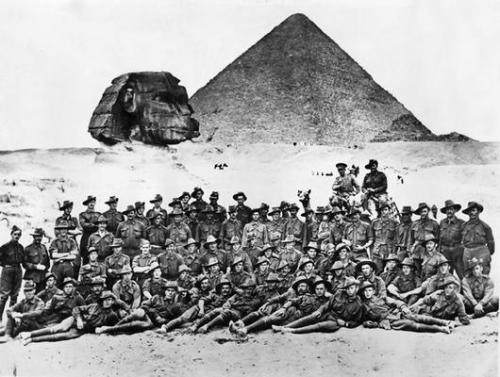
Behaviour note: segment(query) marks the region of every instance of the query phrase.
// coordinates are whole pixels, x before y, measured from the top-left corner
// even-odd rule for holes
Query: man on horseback
[[[362,197],[363,207],[370,212],[371,219],[377,218],[377,210],[380,203],[387,202],[388,199],[387,194],[387,176],[382,172],[378,171],[378,162],[372,158],[365,167],[371,171],[365,175],[362,186],[362,191],[363,195]]]
[[[357,195],[360,191],[360,187],[355,178],[352,174],[346,172],[347,164],[340,162],[335,165],[339,174],[336,178],[332,186],[332,197],[330,198],[330,202],[332,206],[338,206],[348,211],[350,208],[352,198]]]

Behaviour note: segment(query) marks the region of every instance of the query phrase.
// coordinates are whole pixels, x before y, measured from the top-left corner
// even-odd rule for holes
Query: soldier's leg
[[[484,312],[486,313],[497,312],[499,309],[499,297],[497,296],[493,296],[483,307]]]
[[[444,326],[429,324],[424,324],[420,323],[407,319],[398,320],[391,323],[391,328],[395,330],[399,330],[419,332],[440,332],[450,334],[450,330],[448,326]]]
[[[52,342],[56,341],[67,340],[77,338],[84,334],[80,331],[76,329],[71,329],[64,332],[57,333],[45,335],[41,335],[36,337],[32,337],[28,339],[25,340],[25,345],[26,345],[32,342]]]
[[[197,315],[199,311],[199,307],[197,306],[193,306],[187,310],[180,316],[174,319],[173,319],[161,327],[167,332],[179,327],[180,326],[185,323],[192,321]]]
[[[217,308],[212,310],[207,313],[201,318],[194,323],[192,327],[191,325],[191,331],[196,332],[199,328],[208,323],[222,313],[222,308]]]
[[[327,320],[329,321],[323,321],[313,324],[305,326],[298,328],[284,328],[285,331],[290,333],[299,334],[318,332],[322,332],[329,333],[337,331],[340,327],[336,321]]]
[[[198,328],[199,333],[205,333],[212,328],[219,326],[223,326],[228,324],[230,320],[235,320],[239,319],[239,315],[238,317],[232,310],[224,310],[214,318],[204,325]]]
[[[27,337],[31,337],[31,338],[43,335],[59,333],[60,332],[65,332],[67,331],[74,325],[75,321],[74,317],[69,317],[58,323],[58,324],[33,331],[27,333]]]
[[[473,314],[474,312],[474,305],[468,299],[464,297],[463,300],[464,306],[467,314]]]
[[[149,329],[153,327],[153,324],[149,316],[145,315],[144,319],[138,320],[134,320],[127,323],[122,324],[113,326],[102,326],[95,329],[95,333],[97,334],[108,333],[106,334],[129,333],[135,333],[144,331]]]
[[[298,328],[313,324],[317,322],[318,321],[318,317],[313,314],[309,315],[301,318],[287,324],[283,327],[290,328]]]
[[[263,315],[260,311],[256,311],[250,313],[246,316],[241,319],[241,320],[245,326],[246,326],[254,322],[260,318],[264,316]]]
[[[377,267],[378,274],[379,273],[384,271],[384,266],[383,259],[381,256],[377,255],[373,255],[372,257],[372,261],[374,262]]]
[[[407,302],[408,306],[410,306],[417,302],[419,298],[418,295],[412,295],[406,298],[406,304]]]
[[[142,308],[141,310],[140,308],[133,311],[129,314],[122,318],[117,324],[118,325],[129,323],[133,321],[139,321],[144,320],[146,316],[147,317],[146,313]]]
[[[17,303],[18,296],[21,288],[22,282],[22,272],[21,268],[17,268],[19,269],[14,269],[13,276],[13,284],[12,291],[10,297],[10,301],[9,306],[11,307]]]
[[[12,292],[14,285],[13,277],[14,275],[14,269],[10,267],[3,267],[1,272],[0,279],[0,321],[1,321],[6,304]]]
[[[436,318],[428,315],[422,314],[408,314],[407,318],[413,321],[423,324],[446,326],[450,325],[453,321]]]

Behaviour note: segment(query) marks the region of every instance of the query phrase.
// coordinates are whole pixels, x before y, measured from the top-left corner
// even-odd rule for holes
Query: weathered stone
[[[136,140],[149,144],[158,145],[176,144],[199,136],[199,125],[196,119],[192,118],[193,111],[188,102],[188,97],[185,87],[178,85],[179,80],[168,72],[138,72],[124,74],[112,80],[112,85],[106,89],[90,120],[89,131],[94,138],[107,144],[114,144],[121,141]]]

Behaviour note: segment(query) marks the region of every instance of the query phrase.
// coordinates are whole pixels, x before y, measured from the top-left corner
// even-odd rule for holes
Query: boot
[[[246,327],[247,333],[251,332],[255,332],[261,330],[267,329],[272,323],[271,319],[269,317],[265,317],[259,319]]]
[[[263,316],[258,312],[252,312],[248,314],[248,315],[241,319],[241,320],[244,324],[246,326],[254,322]]]
[[[171,331],[176,328],[182,325],[183,323],[183,319],[180,317],[177,318],[170,321],[166,324],[162,326],[165,332],[167,332]]]
[[[224,325],[226,321],[225,317],[223,315],[219,315],[206,324],[198,328],[198,332],[203,333],[205,333],[210,329],[214,327]]]
[[[8,296],[2,296],[0,299],[0,322],[3,315],[4,311],[8,298]]]
[[[55,333],[54,328],[52,327],[48,327],[46,328],[45,328],[33,331],[30,333],[30,337],[32,338],[40,336],[42,336]]]
[[[43,335],[35,337],[30,338],[30,341],[25,341],[25,345],[29,344],[29,342],[45,342],[45,341],[50,342],[56,341],[73,339],[78,337],[82,335],[83,333],[76,330],[77,329],[73,329],[66,332],[50,334],[51,335]]]
[[[314,318],[312,318],[309,316],[305,316],[286,325],[283,327],[290,328],[298,328],[306,326],[314,323]]]

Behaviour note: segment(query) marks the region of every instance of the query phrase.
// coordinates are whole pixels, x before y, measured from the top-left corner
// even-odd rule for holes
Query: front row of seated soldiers
[[[158,264],[151,264],[147,270],[132,268],[128,264],[108,275],[103,274],[78,282],[71,278],[65,278],[59,290],[55,285],[56,277],[51,272],[47,275],[44,289],[35,295],[36,285],[29,279],[24,286],[25,299],[8,309],[6,325],[3,329],[5,341],[19,334],[25,343],[71,339],[86,333],[130,333],[158,327],[165,333],[184,326],[193,333],[205,333],[220,326],[229,326],[230,331],[241,336],[273,327],[274,331],[296,333],[337,331],[340,327],[352,328],[361,325],[368,328],[377,327],[386,329],[450,333],[457,324],[469,324],[470,319],[498,310],[498,297],[494,295],[492,278],[484,274],[481,260],[472,260],[470,269],[461,282],[450,270],[450,262],[441,255],[430,253],[422,265],[426,278],[422,283],[416,274],[413,259],[405,258],[401,263],[395,254],[386,257],[384,271],[376,275],[377,265],[369,259],[362,259],[355,263],[349,258],[351,248],[342,244],[336,246],[329,263],[316,261],[303,255],[299,256],[298,268],[294,273],[285,257],[271,270],[269,259],[260,255],[252,266],[253,272],[244,271],[244,259],[240,256],[233,258],[224,274],[216,257],[209,257],[203,268],[204,273],[195,277],[189,267],[181,265],[182,274],[177,280],[168,280],[162,277],[163,271]],[[113,282],[112,291],[106,290],[106,281],[111,278]],[[430,238],[425,247],[431,250],[434,246]]]

